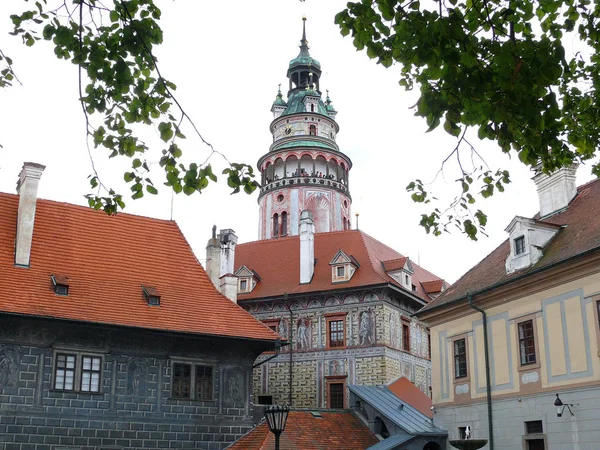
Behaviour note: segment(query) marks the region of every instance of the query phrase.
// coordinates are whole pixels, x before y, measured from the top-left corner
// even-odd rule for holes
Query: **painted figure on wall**
[[[17,370],[19,358],[19,352],[12,347],[5,347],[0,350],[0,388],[10,386],[15,386],[17,383],[18,372]]]
[[[311,323],[310,319],[305,317],[306,318],[300,318],[298,322],[298,330],[297,349],[307,349],[311,347]]]
[[[138,360],[133,359],[129,361],[127,369],[128,381],[127,379],[128,387],[128,394],[135,396],[146,396],[146,374],[147,370],[146,365],[142,362]]]
[[[289,331],[288,322],[285,318],[281,318],[279,322],[278,328],[278,332],[281,337],[287,339],[289,336]]]
[[[359,333],[359,345],[374,344],[374,326],[373,311],[371,309],[362,312],[360,316]]]

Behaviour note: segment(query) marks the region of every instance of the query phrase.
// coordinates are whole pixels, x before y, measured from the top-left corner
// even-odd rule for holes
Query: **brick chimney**
[[[212,236],[209,240],[206,247],[206,264],[205,269],[212,282],[217,289],[220,287],[220,283],[219,279],[221,275],[220,271],[221,269],[221,246],[216,234],[216,224],[212,229]]]
[[[300,237],[300,283],[302,284],[311,282],[314,272],[314,241],[315,227],[312,214],[309,210],[303,210],[300,215],[299,233]]]
[[[37,198],[38,184],[45,167],[44,165],[27,162],[23,166],[17,184],[17,192],[19,195],[19,199],[16,240],[15,249],[15,264],[19,266],[29,267],[30,263],[30,257],[34,226]]]
[[[579,164],[574,164],[568,167],[564,167],[549,175],[540,172],[532,178],[537,187],[538,192],[541,218],[548,216],[566,208],[577,193],[576,180],[576,172]]]

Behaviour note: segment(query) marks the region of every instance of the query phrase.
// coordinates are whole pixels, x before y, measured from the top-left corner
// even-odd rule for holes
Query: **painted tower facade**
[[[287,74],[289,85],[286,102],[280,89],[271,109],[274,118],[270,126],[273,142],[268,151],[258,162],[262,184],[258,201],[260,210],[259,217],[259,240],[299,234],[300,212],[304,210],[312,211],[316,232],[342,231],[350,228],[351,197],[349,191],[349,174],[352,164],[350,158],[341,152],[336,142],[336,137],[339,127],[335,120],[336,112],[328,95],[323,102],[320,87],[321,67],[319,62],[310,56],[304,18],[300,54],[290,62]]]

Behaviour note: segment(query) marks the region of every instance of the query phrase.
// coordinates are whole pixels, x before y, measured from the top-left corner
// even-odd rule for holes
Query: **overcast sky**
[[[504,229],[515,215],[531,216],[538,211],[537,194],[528,169],[500,152],[495,145],[471,139],[492,169],[509,168],[513,182],[504,194],[476,204],[488,214],[487,237],[473,243],[458,231],[436,238],[427,234],[418,224],[423,207],[413,204],[404,187],[415,178],[432,181],[442,161],[455,147],[457,140],[440,129],[427,134],[424,119],[416,117],[410,107],[416,103],[417,93],[407,92],[398,85],[400,66],[385,69],[354,48],[350,37],[342,37],[333,22],[335,14],[343,8],[347,1],[283,0],[252,2],[238,0],[226,2],[181,0],[156,2],[163,10],[164,45],[157,51],[162,74],[178,85],[176,95],[207,141],[233,161],[255,164],[272,142],[269,126],[273,115],[269,112],[280,82],[285,96],[287,88],[286,72],[289,61],[298,54],[303,15],[307,16],[307,35],[311,53],[322,65],[321,89],[329,89],[341,130],[336,139],[342,151],[354,161],[350,176],[353,214],[360,213],[359,228],[452,283],[506,238]],[[77,92],[77,67],[54,57],[51,43],[43,41],[29,49],[8,33],[11,29],[10,15],[33,6],[21,0],[3,0],[0,4],[0,48],[14,60],[14,67],[23,84],[0,92],[0,192],[13,192],[23,161],[39,162],[47,166],[40,184],[39,197],[85,205],[84,194],[89,193],[90,160],[85,143],[85,129]],[[230,195],[224,181],[210,186],[200,195],[175,195],[172,213],[201,262],[205,257],[205,246],[213,227],[234,229],[242,243],[258,239],[258,193]],[[165,219],[171,218],[171,192],[164,186],[157,195],[134,201],[126,197],[126,212]],[[131,161],[108,160],[106,151],[99,148],[91,152],[103,182],[126,194],[128,189],[121,178]],[[187,127],[183,130],[189,139],[181,144],[187,159],[201,161],[209,152]],[[454,194],[456,173],[450,166],[435,184],[436,194],[442,197]],[[163,147],[151,129],[142,135],[154,147],[147,160],[156,163]],[[591,179],[590,165],[579,169],[578,183]],[[153,163],[151,174],[159,186],[163,179],[159,166]],[[222,171],[225,162],[215,157],[213,164]]]

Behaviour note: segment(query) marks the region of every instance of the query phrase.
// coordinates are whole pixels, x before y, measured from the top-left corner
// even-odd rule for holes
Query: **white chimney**
[[[232,274],[228,273],[220,278],[220,282],[219,291],[225,296],[231,300],[235,303],[237,303],[237,298],[238,280],[236,276]]]
[[[17,185],[17,192],[19,196],[17,227],[15,251],[15,265],[28,267],[30,264],[30,258],[36,209],[38,184],[45,167],[44,165],[27,162],[23,165]]]
[[[540,172],[532,178],[537,187],[539,199],[540,211],[540,217],[542,218],[564,209],[568,206],[570,202],[575,196],[577,192],[576,179],[576,172],[579,164],[573,164],[568,167],[563,167],[550,175]]]
[[[238,239],[235,233],[232,229],[224,229],[219,233],[220,249],[221,253],[220,258],[220,267],[221,265],[219,276],[222,276],[226,274],[232,274],[234,271],[235,247],[237,244]]]
[[[221,249],[220,243],[216,235],[216,224],[212,229],[212,236],[209,240],[206,247],[206,264],[205,269],[214,286],[219,290],[220,283],[219,279],[220,275],[221,263],[220,261]]]
[[[310,283],[314,273],[314,242],[315,228],[312,213],[307,210],[303,210],[300,215],[299,236],[300,234],[300,283]]]

